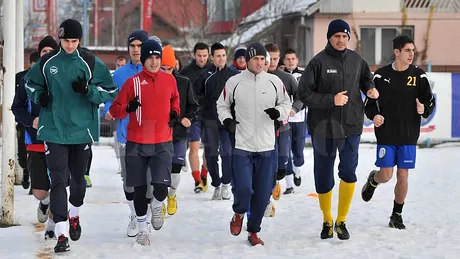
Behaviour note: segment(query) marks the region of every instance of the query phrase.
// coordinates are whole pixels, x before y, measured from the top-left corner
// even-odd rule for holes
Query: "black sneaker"
[[[56,238],[55,233],[53,230],[48,230],[50,231],[46,231],[45,234],[45,240],[54,239]]]
[[[284,191],[286,192],[283,192],[284,195],[294,193],[295,191],[296,190],[292,187],[288,188]]]
[[[202,187],[201,182],[195,182],[194,192],[197,193],[203,192],[202,191]]]
[[[54,252],[57,253],[65,252],[70,251],[70,247],[69,245],[68,238],[61,234],[58,239],[56,246],[54,248]]]
[[[295,185],[298,187],[301,185],[301,176],[297,177],[296,178],[295,173],[293,179]]]
[[[69,230],[69,234],[72,241],[78,241],[81,235],[81,227],[79,221],[79,216],[76,216],[69,219],[69,226],[70,224]]]
[[[333,227],[332,223],[326,222],[324,222],[323,225],[322,230],[320,235],[321,239],[324,239],[333,238]]]
[[[23,178],[23,179],[21,183],[23,188],[26,190],[29,189],[30,183],[29,178],[29,174],[25,172],[24,171]]]
[[[404,229],[406,228],[404,224],[403,225],[403,220],[401,214],[393,212],[390,218],[389,226],[392,228],[400,229]]]
[[[373,182],[374,176],[378,171],[372,170],[374,171],[371,171],[365,184],[362,189],[361,193],[362,199],[366,202],[370,201],[373,195],[376,188],[377,188],[378,184],[377,183],[376,185],[374,180]]]
[[[345,222],[336,222],[334,228],[337,233],[338,238],[341,240],[348,240],[350,237],[349,233],[346,227]]]

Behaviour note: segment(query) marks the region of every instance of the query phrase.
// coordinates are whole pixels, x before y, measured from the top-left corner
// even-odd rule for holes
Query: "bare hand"
[[[189,119],[184,117],[184,118],[181,119],[181,124],[185,127],[187,128],[191,126],[191,123]]]
[[[347,91],[343,91],[338,93],[337,93],[334,98],[334,104],[337,106],[344,106],[348,101],[348,96],[344,95],[348,92]]]
[[[114,120],[114,119],[110,113],[109,111],[108,111],[105,116],[105,119],[108,120]]]
[[[380,127],[384,122],[384,117],[381,115],[376,115],[373,120],[373,122],[375,126],[376,127]]]
[[[377,99],[379,97],[379,93],[377,89],[375,88],[371,88],[373,89],[369,89],[367,92],[367,97],[371,98],[372,99]]]
[[[424,104],[420,103],[417,97],[416,99],[416,105],[417,113],[420,115],[424,114],[425,107]]]
[[[39,117],[36,117],[33,121],[32,127],[35,129],[38,129]]]
[[[294,109],[291,109],[289,116],[291,117],[295,116],[296,113]]]

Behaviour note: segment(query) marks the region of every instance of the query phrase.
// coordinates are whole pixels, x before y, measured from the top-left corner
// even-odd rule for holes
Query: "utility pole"
[[[16,51],[15,34],[16,26],[12,26],[16,21],[16,1],[4,1],[3,6],[3,21],[4,43],[3,55],[4,65],[6,69],[4,77],[2,110],[3,120],[2,145],[2,203],[0,225],[9,226],[13,225],[14,215],[14,175],[15,161],[14,156],[15,148],[14,148],[16,139],[14,138],[15,128],[15,122],[14,117],[10,109],[15,92],[15,69]]]
[[[16,42],[16,59],[15,74],[23,70],[24,70],[24,25],[23,16],[24,18],[23,0],[16,0],[16,38],[15,36]],[[22,183],[23,177],[23,171],[20,165],[19,167],[18,148],[19,148],[16,141],[15,141],[15,159],[16,163],[15,170],[14,175],[15,173],[15,184],[18,185]],[[17,136],[17,132],[15,130],[15,140]]]

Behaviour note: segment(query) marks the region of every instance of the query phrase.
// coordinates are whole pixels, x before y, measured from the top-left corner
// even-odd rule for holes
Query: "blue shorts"
[[[375,166],[382,168],[391,168],[395,166],[401,169],[411,169],[415,168],[416,154],[416,145],[377,145],[376,159]]]
[[[189,139],[188,137],[189,142],[193,142],[200,141],[201,137],[202,126],[201,125],[201,120],[196,120],[191,124],[190,128]]]
[[[185,140],[181,140],[177,141],[174,141],[173,144],[174,149],[172,159],[172,163],[177,164],[184,166],[186,165],[186,159],[185,161],[187,146],[187,141]]]

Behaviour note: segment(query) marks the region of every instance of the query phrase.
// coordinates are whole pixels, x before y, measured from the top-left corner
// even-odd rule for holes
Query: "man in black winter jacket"
[[[216,103],[228,79],[238,73],[226,66],[226,51],[223,45],[217,42],[211,46],[211,55],[213,63],[211,67],[200,74],[194,83],[195,91],[197,95],[200,107],[204,132],[203,137],[203,142],[205,149],[205,154],[208,170],[212,179],[211,185],[216,188],[212,200],[231,199],[230,181],[231,183],[231,153],[232,147],[228,130],[221,124],[218,118]],[[219,175],[218,154],[222,160],[222,179]]]
[[[176,191],[179,185],[181,178],[180,174],[182,167],[186,165],[186,160],[187,140],[190,128],[192,124],[196,119],[196,112],[198,108],[198,102],[197,102],[191,81],[186,77],[180,74],[174,70],[176,57],[173,48],[169,45],[163,47],[161,68],[167,73],[171,74],[175,77],[180,98],[180,113],[175,120],[171,121],[170,125],[173,129],[173,140],[174,150],[172,159],[171,180],[171,185],[168,193],[167,204],[167,211],[169,215],[175,215],[177,208],[177,204]]]
[[[188,139],[190,145],[189,158],[190,165],[195,184],[194,191],[197,193],[207,191],[208,184],[207,179],[208,170],[207,169],[205,156],[203,152],[203,163],[200,171],[199,151],[202,128],[200,113],[198,110],[196,120],[192,122]],[[193,54],[194,52],[194,60],[180,71],[180,74],[186,76],[193,83],[203,71],[211,67],[208,61],[209,55],[209,46],[199,41],[194,47]]]
[[[361,98],[361,92],[373,99],[378,98],[378,92],[375,88],[368,65],[360,55],[346,48],[350,37],[350,27],[344,20],[338,19],[329,23],[327,35],[328,42],[326,48],[315,56],[309,63],[299,82],[298,98],[308,107],[307,127],[312,139],[314,154],[314,167],[315,185],[319,198],[320,207],[323,213],[323,227],[320,237],[324,239],[333,237],[333,219],[331,214],[332,192],[334,185],[334,165],[337,149],[340,157],[339,170],[340,183],[339,190],[338,215],[334,227],[339,239],[349,239],[349,234],[345,224],[346,219],[353,195],[355,186],[357,180],[355,172],[358,162],[358,149],[363,126],[364,114],[363,102]]]

